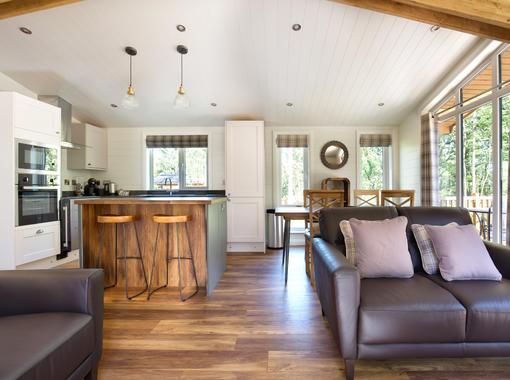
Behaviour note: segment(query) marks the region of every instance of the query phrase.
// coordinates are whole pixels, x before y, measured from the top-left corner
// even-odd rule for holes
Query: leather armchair
[[[71,379],[97,379],[97,369],[102,350],[103,310],[104,309],[103,294],[104,273],[102,269],[57,269],[53,270],[32,270],[0,271],[0,293],[4,302],[0,303],[0,330],[2,324],[10,323],[10,331],[17,328],[26,328],[24,324],[30,317],[32,326],[45,318],[56,320],[62,325],[56,330],[55,338],[66,329],[66,321],[76,324],[76,318],[86,318],[86,326],[73,333],[67,332],[69,340],[77,335],[80,342],[88,342],[90,348],[84,357],[75,357],[84,354],[84,349],[72,346],[65,349],[65,355],[74,355],[73,360],[45,358],[31,362],[28,357],[21,360],[17,356],[25,353],[6,348],[10,343],[9,338],[16,339],[19,335],[14,332],[0,343],[0,349],[3,353],[0,357],[0,378],[4,375],[8,377],[15,373],[17,378],[36,379],[50,378],[57,379],[62,375]],[[79,364],[77,368],[59,369],[63,362],[74,361]],[[31,346],[30,337],[37,339],[37,328],[44,329],[45,325],[41,323],[28,338],[27,346]],[[34,344],[51,344],[58,347],[58,342],[34,342]],[[20,369],[15,368],[16,363],[21,363],[26,368]],[[72,373],[64,373],[70,369]],[[64,337],[57,337],[63,341]],[[12,371],[7,373],[1,371]]]

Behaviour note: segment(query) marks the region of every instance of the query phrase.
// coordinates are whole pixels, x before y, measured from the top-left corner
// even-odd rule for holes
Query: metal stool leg
[[[155,292],[160,289],[168,286],[168,249],[167,252],[167,260],[165,260],[165,262],[167,266],[167,283],[153,290],[151,290],[152,286],[153,275],[155,264],[155,259],[157,250],[157,246],[159,234],[160,225],[158,222],[157,228],[155,245],[153,257],[153,262],[151,272],[150,282],[149,284],[148,295],[147,299],[149,300],[151,295]]]
[[[129,301],[130,300],[144,293],[147,288],[136,294],[132,296],[129,296],[128,287],[128,281],[127,262],[128,258],[126,253],[127,245],[125,227],[125,223],[122,223],[123,231],[124,258],[125,270],[125,279],[126,297]],[[130,256],[129,259],[138,259],[140,258]],[[143,268],[143,263],[142,266]]]
[[[179,288],[181,301],[185,301],[183,298],[182,294],[182,290],[181,271],[181,262],[180,251],[179,234],[177,224],[179,223],[175,223],[175,228],[177,243],[177,258],[178,262],[179,280]]]
[[[96,262],[96,268],[99,268],[100,261],[103,245],[103,241],[105,229],[105,224],[103,223],[99,246],[100,244],[100,246],[97,259]],[[117,240],[115,240],[115,276],[114,283],[111,285],[104,286],[104,289],[115,287],[117,283]],[[117,229],[115,227],[115,233],[117,233]]]
[[[144,278],[146,287],[145,287],[144,291],[146,291],[148,288],[148,283],[146,275],[144,266],[142,253],[139,240],[137,231],[136,224],[137,223],[133,222],[133,227],[134,227],[137,244],[138,248],[139,256],[142,268]]]
[[[187,222],[185,222],[185,229],[187,237],[188,245],[191,261],[194,279],[195,279],[196,289],[194,293],[188,297],[187,296],[186,300],[198,293],[199,289],[198,281],[196,273],[196,268],[195,268],[193,256],[191,247],[189,234],[187,226]]]
[[[102,230],[100,238],[99,246],[99,250],[96,262],[96,268],[99,268],[100,260],[102,249],[102,245],[104,234],[105,228],[105,224],[102,225]]]

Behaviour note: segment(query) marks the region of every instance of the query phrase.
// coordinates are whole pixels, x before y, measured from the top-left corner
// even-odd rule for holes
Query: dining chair
[[[338,177],[329,177],[322,180],[321,185],[322,190],[344,190],[344,206],[346,207],[350,205],[350,181],[348,178]]]
[[[376,207],[380,206],[380,194],[379,190],[367,190],[355,189],[353,192],[355,206],[367,206]]]
[[[310,279],[311,285],[315,290],[314,272],[314,268],[312,254],[312,245],[311,243],[314,236],[320,234],[319,225],[319,214],[322,209],[334,207],[344,207],[345,204],[344,199],[344,190],[305,190],[304,194],[306,198],[305,205],[309,210],[309,216],[308,221],[310,239],[307,245],[305,242],[305,252],[306,272]]]
[[[384,206],[389,205],[397,207],[405,206],[406,205],[412,207],[414,206],[414,200],[415,190],[381,190],[381,205]]]

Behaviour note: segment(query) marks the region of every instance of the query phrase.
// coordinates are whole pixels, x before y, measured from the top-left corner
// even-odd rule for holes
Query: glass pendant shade
[[[190,106],[190,102],[182,86],[180,86],[179,90],[174,100],[173,104],[174,108],[178,109],[187,108]]]
[[[138,107],[139,103],[132,88],[132,86],[129,86],[129,88],[122,100],[122,106],[127,109],[134,109]]]

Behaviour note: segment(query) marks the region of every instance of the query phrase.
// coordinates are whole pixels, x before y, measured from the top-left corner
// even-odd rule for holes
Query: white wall
[[[37,98],[37,94],[28,89],[1,72],[0,73],[0,91],[13,91],[33,98]]]
[[[116,182],[119,189],[133,190],[146,188],[146,174],[147,163],[144,136],[154,134],[166,134],[170,135],[189,134],[207,134],[209,138],[209,189],[221,190],[225,188],[224,180],[225,176],[224,126],[216,127],[150,127],[128,128],[108,128],[108,170],[93,173],[96,178],[102,180],[110,180]]]
[[[421,127],[420,114],[412,111],[400,126],[399,134],[400,156],[400,184],[402,189],[412,189],[416,190],[415,199],[415,205],[421,205],[421,159],[420,155],[421,135]]]
[[[266,207],[270,208],[275,207],[275,194],[276,190],[273,185],[274,180],[273,149],[274,142],[273,139],[274,132],[281,132],[301,134],[310,134],[309,148],[310,160],[310,188],[315,189],[320,189],[322,180],[329,177],[345,177],[349,179],[351,183],[351,190],[357,189],[358,184],[358,163],[357,140],[359,133],[374,131],[385,133],[393,133],[395,142],[393,145],[393,188],[399,189],[398,131],[398,127],[359,127],[337,126],[281,127],[270,126],[265,128],[265,139],[266,171],[265,175],[266,181]],[[349,156],[346,165],[339,169],[329,169],[323,165],[320,159],[320,152],[323,145],[332,140],[336,140],[345,144],[348,150]]]

